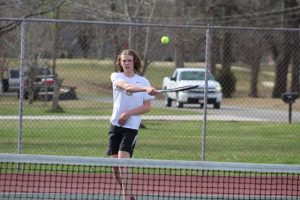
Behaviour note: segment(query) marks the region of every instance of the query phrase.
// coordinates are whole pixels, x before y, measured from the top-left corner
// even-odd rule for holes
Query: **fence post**
[[[23,137],[23,118],[24,90],[24,58],[25,54],[26,36],[26,23],[25,18],[23,18],[21,24],[21,35],[20,54],[20,69],[19,67],[20,73],[20,78],[19,97],[19,116],[18,135],[18,154],[22,154],[23,146],[22,135]]]
[[[211,45],[210,36],[211,38],[210,32],[210,28],[208,24],[206,31],[206,38],[205,57],[205,78],[204,97],[203,117],[202,136],[202,151],[201,160],[204,161],[206,160],[206,134],[207,130],[206,130],[207,112],[207,96],[208,78],[208,72],[211,66],[210,55],[210,49]]]

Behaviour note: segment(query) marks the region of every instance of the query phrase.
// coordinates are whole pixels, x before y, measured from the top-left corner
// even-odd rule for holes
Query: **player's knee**
[[[126,151],[119,151],[119,155],[118,153],[119,156],[117,157],[122,158],[130,158],[130,153]]]

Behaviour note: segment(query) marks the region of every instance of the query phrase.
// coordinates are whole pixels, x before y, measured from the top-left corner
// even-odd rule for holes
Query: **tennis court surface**
[[[104,199],[115,200],[122,199],[122,192],[113,175],[112,167],[120,167],[126,171],[126,186],[137,200],[156,200],[160,199],[165,200],[182,200],[187,199],[191,200],[204,199],[300,199],[300,165],[284,165],[260,164],[208,162],[194,161],[174,161],[158,160],[124,159],[123,160],[106,158],[79,157],[61,156],[29,155],[7,154],[0,154],[0,199]]]

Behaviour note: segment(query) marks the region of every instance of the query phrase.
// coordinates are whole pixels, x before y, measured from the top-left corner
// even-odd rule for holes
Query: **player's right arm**
[[[123,80],[121,81],[116,82],[116,87],[120,88],[126,91],[127,92],[135,93],[136,92],[146,92],[150,95],[153,96],[157,93],[155,88],[150,86],[141,86],[127,83],[127,82]]]
[[[131,93],[140,92],[146,92],[150,95],[153,96],[157,94],[157,90],[153,87],[149,86],[142,86],[128,83],[124,80],[118,77],[117,73],[112,73],[111,78],[112,84],[113,82],[114,87],[117,87],[126,91],[127,92]]]

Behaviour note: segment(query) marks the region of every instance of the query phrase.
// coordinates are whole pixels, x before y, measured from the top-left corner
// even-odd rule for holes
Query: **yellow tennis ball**
[[[169,43],[170,40],[168,36],[164,36],[162,37],[161,38],[161,43],[165,45]]]

